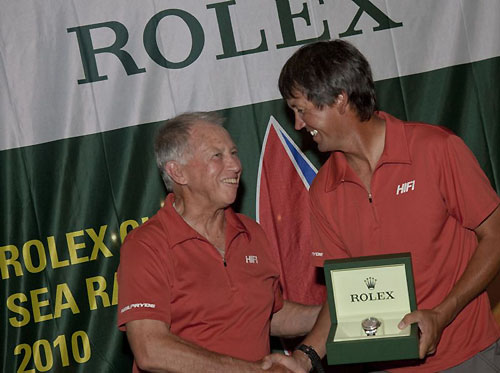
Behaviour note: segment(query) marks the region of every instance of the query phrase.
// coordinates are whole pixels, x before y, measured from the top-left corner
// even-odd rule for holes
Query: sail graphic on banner
[[[316,174],[317,170],[278,123],[275,118],[271,116],[267,128],[261,152],[257,182],[256,217],[266,233],[274,249],[273,254],[280,268],[284,296],[287,299],[307,304],[321,304],[325,298],[325,287],[317,282],[317,269],[310,263],[311,241],[311,232],[309,218],[308,190]]]

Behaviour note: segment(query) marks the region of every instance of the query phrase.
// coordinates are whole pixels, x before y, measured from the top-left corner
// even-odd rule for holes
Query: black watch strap
[[[309,358],[311,362],[314,371],[318,373],[324,373],[324,370],[321,361],[321,359],[317,353],[312,347],[307,345],[301,344],[296,349],[301,351],[305,353]]]

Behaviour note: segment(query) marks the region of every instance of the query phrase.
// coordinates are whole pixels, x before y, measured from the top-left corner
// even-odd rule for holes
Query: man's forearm
[[[329,302],[325,301],[314,326],[310,333],[306,336],[302,343],[303,344],[313,347],[319,356],[322,358],[326,355],[326,343],[327,339],[331,326],[331,322],[329,308],[328,303]]]
[[[482,292],[486,289],[487,285],[492,281],[500,269],[500,210],[498,207],[476,230],[476,234],[478,238],[478,245],[464,272],[443,302],[434,309],[446,316],[448,325],[463,308]]]
[[[314,325],[322,306],[309,306],[289,301],[285,301],[282,309],[273,315],[271,322],[271,335],[281,337],[293,337],[302,336],[310,332]]]
[[[301,343],[313,348],[321,359],[326,353],[326,342],[331,325],[328,303],[325,302],[311,331]],[[310,371],[312,367],[311,361],[307,354],[299,350],[294,351],[292,356],[287,356],[277,353],[269,355],[264,359],[268,365],[280,363],[294,372],[301,373],[305,373]]]
[[[253,363],[212,352],[174,336],[168,341],[163,341],[163,343],[157,343],[158,349],[157,354],[158,358],[148,362],[143,363],[141,369],[152,372],[220,372],[262,372],[258,363]]]
[[[432,309],[418,310],[406,315],[398,327],[404,328],[413,323],[417,323],[421,332],[419,354],[422,359],[427,355],[435,352],[444,328],[451,323],[462,310],[468,304],[484,290],[498,272],[500,267],[500,211],[498,207],[475,231],[478,239],[478,245],[463,274],[443,301]]]
[[[259,362],[249,362],[210,351],[171,334],[167,325],[155,320],[138,320],[127,323],[127,335],[136,363],[141,370],[152,372],[195,372],[242,372],[246,373],[263,372]]]

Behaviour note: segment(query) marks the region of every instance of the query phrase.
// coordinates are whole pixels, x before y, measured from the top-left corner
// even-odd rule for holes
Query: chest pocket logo
[[[412,180],[405,183],[398,185],[396,191],[396,195],[399,195],[411,191],[415,190],[415,180]]]
[[[247,264],[258,264],[258,257],[255,255],[248,255],[250,256],[245,256],[245,260]]]

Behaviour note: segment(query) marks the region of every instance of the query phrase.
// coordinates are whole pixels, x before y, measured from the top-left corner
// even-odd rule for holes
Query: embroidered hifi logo
[[[247,264],[258,264],[258,257],[254,255],[248,255],[250,256],[245,256],[245,260]]]
[[[401,184],[397,186],[396,195],[402,194],[407,192],[415,190],[415,180],[412,180],[405,183]]]

